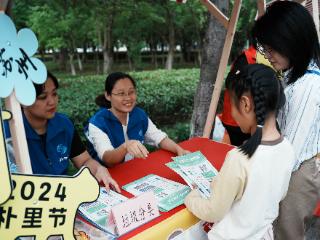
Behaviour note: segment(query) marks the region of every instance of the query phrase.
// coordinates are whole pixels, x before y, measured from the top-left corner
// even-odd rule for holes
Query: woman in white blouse
[[[320,176],[319,169],[320,137],[320,53],[319,42],[315,25],[311,16],[307,10],[301,5],[297,3],[289,1],[277,1],[270,6],[262,17],[257,20],[253,29],[253,34],[258,43],[258,49],[270,62],[275,69],[284,73],[283,83],[285,87],[286,103],[279,113],[278,118],[278,122],[282,133],[293,145],[295,150],[296,160],[287,195],[280,205],[280,214],[274,225],[276,239],[304,239],[305,228],[307,221],[311,219],[316,205],[320,198]]]

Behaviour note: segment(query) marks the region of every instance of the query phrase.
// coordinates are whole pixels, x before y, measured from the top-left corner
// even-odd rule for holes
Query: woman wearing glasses
[[[89,123],[85,130],[89,143],[90,154],[105,165],[110,167],[122,162],[130,160],[135,157],[140,158],[146,158],[149,152],[143,144],[144,143],[155,146],[159,146],[163,149],[170,151],[178,155],[182,155],[189,152],[183,149],[173,141],[163,132],[157,128],[144,111],[140,108],[136,107],[136,83],[130,75],[120,72],[114,72],[107,76],[105,83],[105,93],[96,97],[96,104],[102,108],[90,118]]]
[[[285,85],[286,103],[279,113],[278,118],[278,122],[282,133],[294,146],[296,158],[296,162],[291,179],[287,195],[280,205],[280,210],[278,219],[275,224],[275,235],[276,239],[304,239],[305,227],[312,216],[318,200],[319,200],[320,182],[319,164],[320,142],[320,50],[316,28],[312,18],[308,11],[301,5],[297,3],[289,1],[277,1],[270,6],[262,17],[257,20],[253,29],[254,36],[259,44],[258,49],[268,59],[275,69],[284,73],[284,77],[283,84]]]

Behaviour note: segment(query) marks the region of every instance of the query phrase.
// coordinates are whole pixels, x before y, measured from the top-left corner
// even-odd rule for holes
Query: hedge
[[[191,118],[195,91],[197,83],[199,79],[199,69],[180,69],[168,71],[163,70],[136,72],[130,73],[137,82],[138,96],[138,106],[142,107],[149,115],[152,120],[161,128],[166,125],[165,129],[170,132],[169,136],[176,134],[174,130],[170,131],[170,125],[184,121],[183,124],[178,125],[177,134],[180,136],[172,136],[176,140],[180,141],[182,136],[188,135],[189,123]],[[68,115],[74,122],[80,134],[82,134],[84,126],[89,118],[98,110],[98,106],[94,102],[97,95],[103,93],[104,87],[105,76],[101,75],[92,75],[88,76],[70,77],[59,79],[60,86],[59,91],[60,100],[59,103],[59,111]]]

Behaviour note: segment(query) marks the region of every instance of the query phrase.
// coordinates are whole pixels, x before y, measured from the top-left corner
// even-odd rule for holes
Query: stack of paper
[[[100,187],[100,194],[98,198],[95,202],[82,204],[78,209],[78,214],[86,220],[99,229],[114,236],[116,235],[114,223],[110,219],[111,208],[114,206],[127,200],[126,197],[116,192],[111,190],[108,193],[104,187]]]
[[[218,172],[200,151],[199,151],[185,155],[172,158],[174,162],[170,162],[166,164],[166,165],[182,177],[192,189],[195,184],[202,195],[202,196],[206,197],[210,197],[210,183],[213,177],[217,175]]]
[[[99,229],[86,222],[82,219],[78,217],[76,217],[74,227],[74,235],[76,238],[77,239],[85,240],[86,239],[91,240],[89,239],[100,240],[116,240],[118,237],[106,232]],[[51,236],[48,240],[53,240]],[[62,236],[59,240],[63,240]]]
[[[126,185],[122,187],[125,190],[136,196],[148,191],[153,191],[156,197],[160,211],[168,211],[182,204],[183,204],[185,196],[191,191],[187,186],[171,180],[152,174],[151,174],[144,177]]]

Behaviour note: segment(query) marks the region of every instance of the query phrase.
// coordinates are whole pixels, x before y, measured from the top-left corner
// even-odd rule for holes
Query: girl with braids
[[[279,216],[274,225],[275,229],[275,239],[298,239],[296,240],[304,239],[306,228],[310,222],[316,205],[320,198],[320,93],[320,53],[319,42],[316,28],[312,18],[308,11],[301,4],[291,1],[277,1],[270,6],[262,17],[258,19],[253,28],[253,34],[258,43],[258,49],[270,62],[277,71],[284,71],[284,76],[283,83],[285,87],[286,103],[282,108],[277,118],[281,132],[290,141],[294,147],[296,159],[286,198],[281,202]]]
[[[185,204],[190,211],[199,218],[208,222],[215,223],[208,233],[209,239],[237,239],[241,240],[273,239],[272,223],[278,215],[279,202],[283,199],[286,194],[294,161],[294,153],[289,141],[281,136],[276,126],[276,114],[285,101],[283,90],[273,70],[263,64],[253,64],[238,68],[234,68],[226,80],[226,86],[231,98],[231,113],[243,132],[252,135],[243,145],[228,152],[221,170],[211,183],[211,196],[207,199],[202,198],[197,190],[192,190],[185,200]]]

